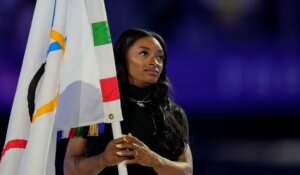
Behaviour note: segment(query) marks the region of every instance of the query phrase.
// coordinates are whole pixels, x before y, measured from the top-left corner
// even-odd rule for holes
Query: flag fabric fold
[[[103,133],[104,123],[113,123],[118,126],[117,135],[121,136],[119,121],[123,120],[120,105],[120,98],[110,34],[103,0],[63,0],[37,0],[27,45],[9,123],[5,144],[1,154],[0,175],[14,175],[19,174],[32,175],[55,174],[54,162],[55,158],[55,147],[57,138],[71,138],[81,133],[80,127],[89,125],[96,132]]]
[[[104,4],[102,0],[90,0],[86,1],[80,0],[74,2],[70,0],[69,13],[67,24],[67,45],[60,77],[60,94],[57,113],[57,127],[61,130],[65,131],[71,128],[78,127],[78,123],[82,126],[104,122],[108,123],[122,120],[120,107],[119,93],[115,69],[114,57]],[[98,116],[104,116],[101,118]]]

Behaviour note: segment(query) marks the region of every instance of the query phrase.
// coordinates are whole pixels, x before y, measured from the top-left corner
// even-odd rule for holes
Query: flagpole
[[[114,139],[121,137],[122,137],[121,126],[120,127],[120,122],[113,122],[112,124],[111,122],[112,128],[112,130]],[[125,163],[120,163],[119,165],[118,163],[118,167],[119,175],[125,175],[129,174],[127,172],[127,168]]]

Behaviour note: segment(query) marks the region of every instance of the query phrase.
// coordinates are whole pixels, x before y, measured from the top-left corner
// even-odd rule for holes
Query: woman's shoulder
[[[171,109],[172,113],[176,120],[183,120],[187,122],[187,116],[184,109],[180,106],[174,102],[171,104]]]

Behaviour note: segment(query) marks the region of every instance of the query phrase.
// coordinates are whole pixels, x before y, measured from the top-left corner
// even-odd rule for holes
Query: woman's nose
[[[159,57],[155,56],[152,56],[151,59],[151,63],[155,65],[159,65],[161,63]]]

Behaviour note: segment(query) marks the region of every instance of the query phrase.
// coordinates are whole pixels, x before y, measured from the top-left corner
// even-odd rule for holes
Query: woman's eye
[[[157,57],[159,60],[163,60],[164,58],[164,56],[159,56]]]
[[[142,51],[138,54],[142,56],[147,56],[148,54],[148,52],[146,51]]]

